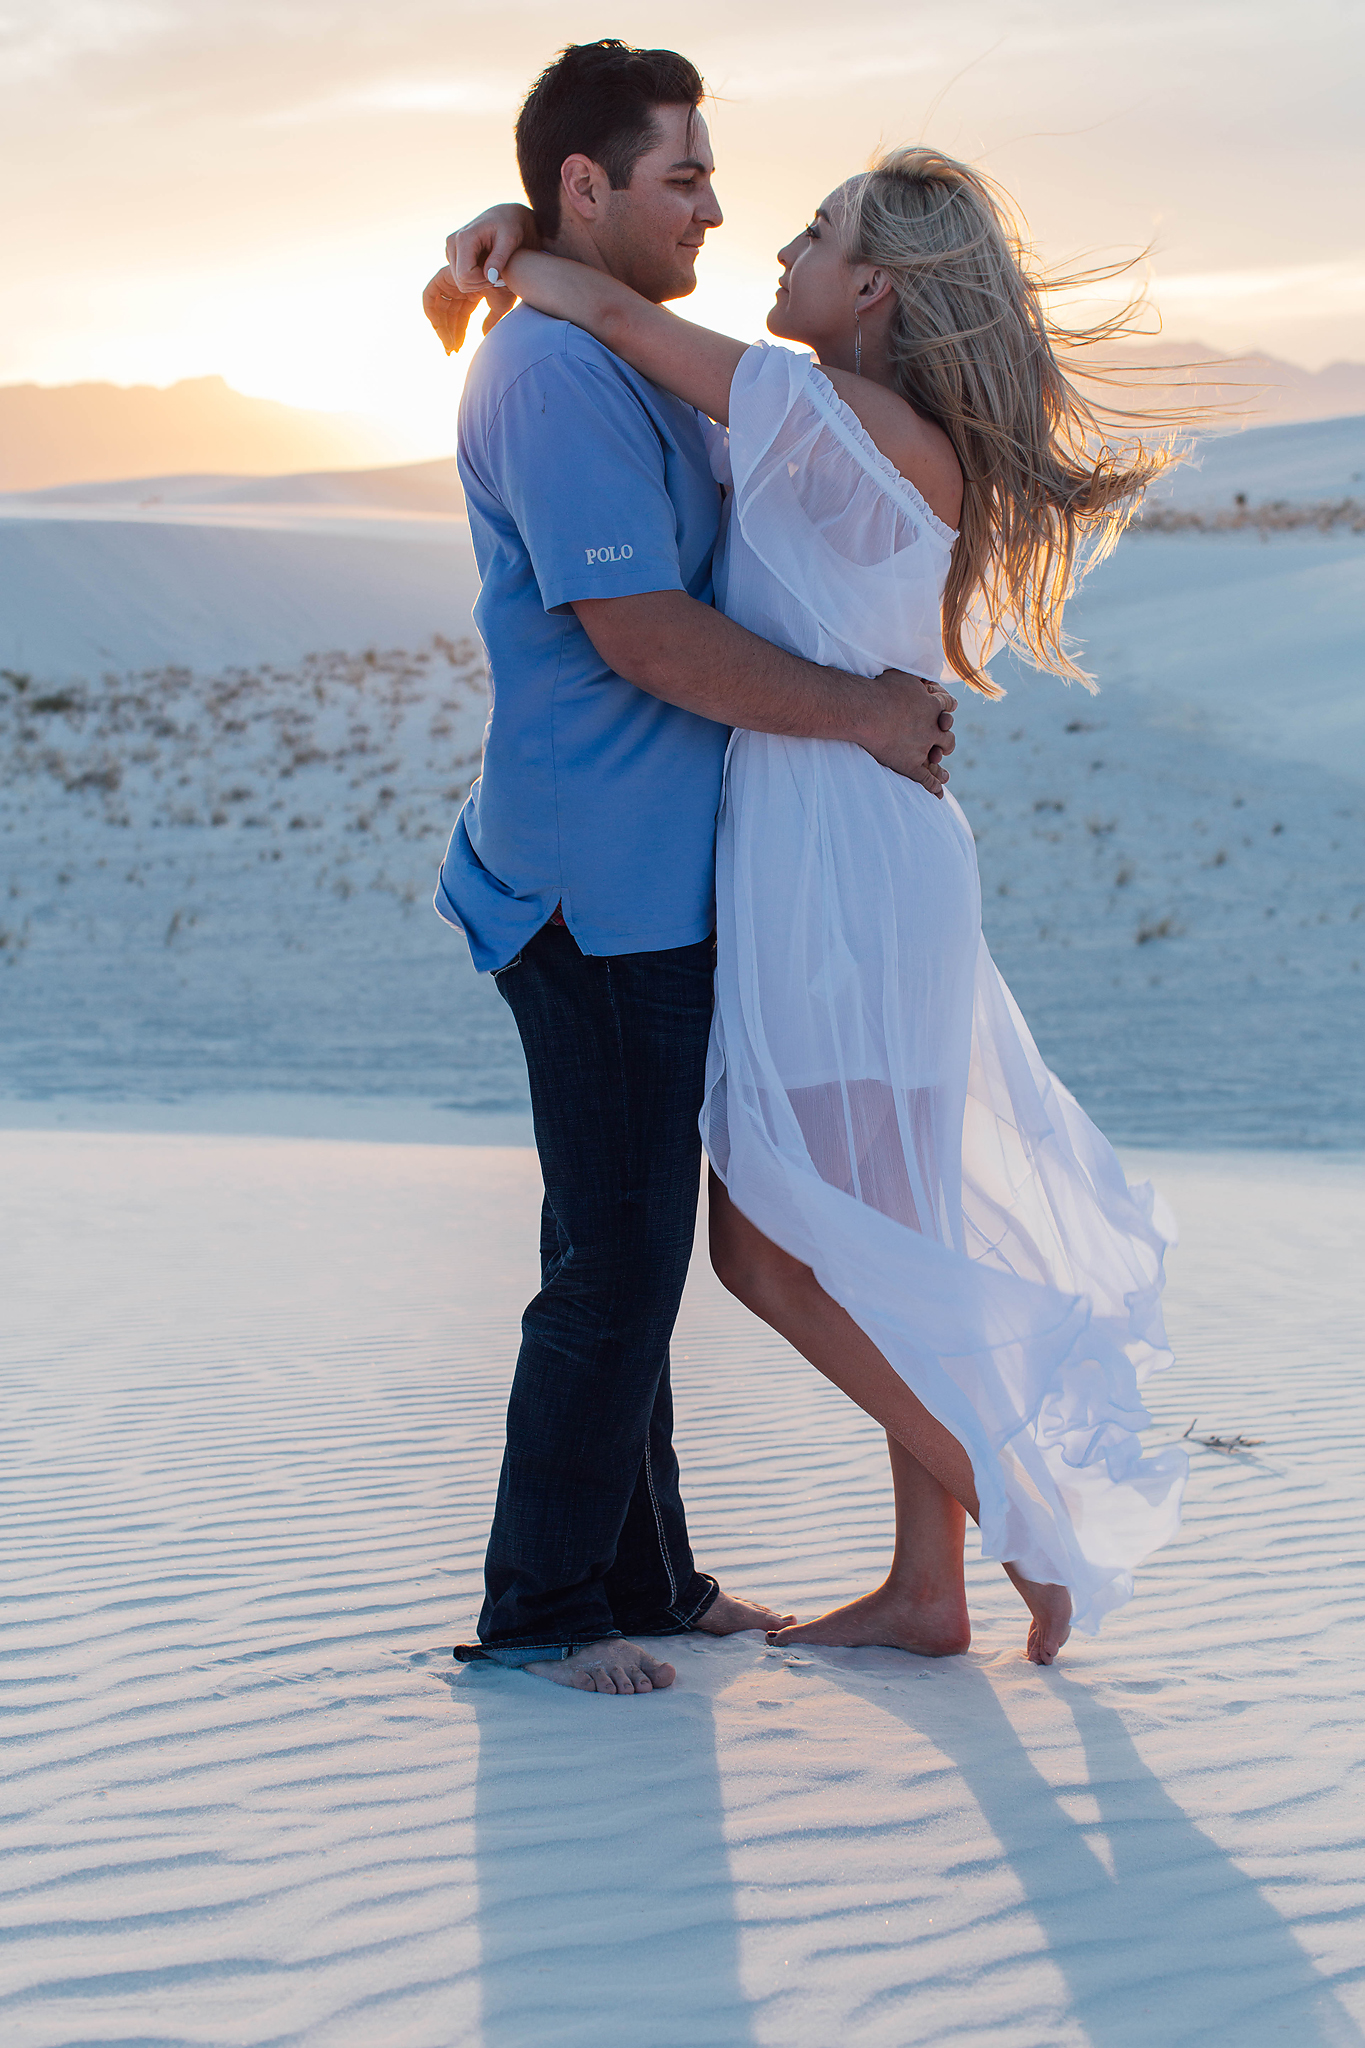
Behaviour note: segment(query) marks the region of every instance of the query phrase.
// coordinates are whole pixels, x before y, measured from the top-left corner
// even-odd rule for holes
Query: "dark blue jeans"
[[[624,1634],[667,1635],[691,1628],[717,1595],[715,1581],[695,1570],[673,1449],[669,1346],[693,1247],[701,1163],[698,1123],[713,997],[714,941],[656,953],[585,957],[566,928],[549,923],[495,979],[514,1016],[527,1058],[536,1140],[545,1188],[541,1232],[541,1290],[526,1309],[507,1419],[507,1441],[486,1561],[486,1597],[478,1632],[484,1655],[508,1664],[566,1656],[583,1643]]]

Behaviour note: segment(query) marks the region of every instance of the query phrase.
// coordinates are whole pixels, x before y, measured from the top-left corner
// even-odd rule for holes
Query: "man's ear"
[[[561,182],[564,201],[580,219],[591,224],[598,218],[611,182],[603,168],[582,154],[574,154],[565,159],[561,167]]]

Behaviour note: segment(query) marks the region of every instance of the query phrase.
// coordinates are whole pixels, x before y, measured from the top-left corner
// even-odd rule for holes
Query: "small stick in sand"
[[[1201,1437],[1192,1437],[1197,1416],[1184,1433],[1182,1440],[1190,1439],[1210,1449],[1220,1451],[1230,1455],[1243,1450],[1261,1446],[1265,1440],[1249,1439],[1239,1434],[1227,1439],[1216,1435]]]

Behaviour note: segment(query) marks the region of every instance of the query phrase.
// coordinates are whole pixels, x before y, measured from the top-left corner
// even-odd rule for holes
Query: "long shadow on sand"
[[[1237,2042],[1239,2048],[1359,2048],[1365,2037],[1257,1885],[1180,1807],[1142,1760],[1119,1714],[1058,1670],[1038,1677],[1065,1700],[1085,1753],[1086,1783],[1065,1788],[1094,1798],[1098,1813],[1078,1824],[1032,1761],[983,1670],[959,1664],[949,1685],[863,1690],[852,1672],[840,1673],[842,1683],[928,1740],[954,1764],[997,1838],[1045,1939],[1047,1956],[1066,1979],[1072,2015],[1095,2048],[1176,2048],[1176,2044]]]
[[[677,1692],[629,1702],[604,1700],[527,1680],[522,1674],[474,1666],[457,1682],[476,1713],[479,1740],[475,1802],[475,1847],[481,1944],[482,2048],[525,2048],[529,2041],[553,2042],[557,2048],[603,2048],[607,2041],[641,2040],[661,2048],[745,2048],[754,2040],[739,1977],[739,1952],[711,1702],[697,1693]]]

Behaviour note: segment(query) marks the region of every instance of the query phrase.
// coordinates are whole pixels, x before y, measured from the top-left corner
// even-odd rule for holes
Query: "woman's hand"
[[[431,278],[423,292],[423,310],[448,355],[459,350],[465,340],[469,322],[476,306],[486,297],[491,301],[482,330],[486,334],[515,302],[515,295],[507,291],[495,292],[490,286],[471,293],[462,292],[456,285],[448,267],[444,267]],[[494,304],[495,299],[508,302]]]
[[[482,294],[487,288],[486,270],[490,264],[499,273],[518,248],[539,249],[541,245],[532,210],[515,202],[492,207],[466,226],[446,237],[447,261],[455,283],[463,292]],[[499,307],[498,316],[509,309],[515,295],[507,294],[509,305]]]
[[[501,284],[491,284],[486,274],[488,267],[498,276],[518,248],[540,249],[540,241],[531,210],[519,204],[510,203],[490,208],[466,226],[446,237],[447,266],[430,280],[423,293],[423,310],[449,356],[463,345],[475,305],[486,298],[489,310],[481,331],[486,335],[516,303],[516,294]]]

